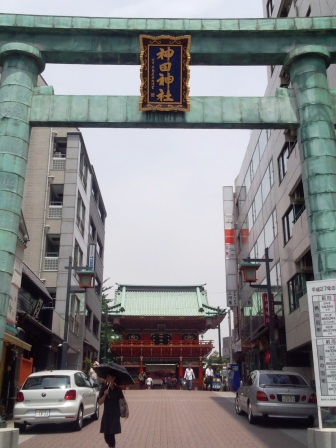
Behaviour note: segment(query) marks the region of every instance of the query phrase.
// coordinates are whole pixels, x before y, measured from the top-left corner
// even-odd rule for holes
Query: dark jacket
[[[109,393],[105,399],[104,404],[104,409],[102,418],[101,423],[100,432],[107,434],[117,434],[121,433],[120,412],[119,403],[119,399],[124,397],[122,390],[119,387],[115,386],[114,389],[109,388]],[[104,392],[108,386],[104,385],[101,389],[99,394],[99,398],[103,397]]]

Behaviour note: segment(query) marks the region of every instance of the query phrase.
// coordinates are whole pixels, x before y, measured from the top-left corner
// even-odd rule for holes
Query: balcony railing
[[[58,259],[59,261],[58,253],[57,256],[48,256],[48,253],[46,257],[45,256],[44,270],[47,271],[57,271],[58,269]]]
[[[53,157],[52,169],[55,170],[65,170],[66,160],[66,158],[60,157]]]
[[[62,215],[62,205],[49,205],[49,209],[48,218],[59,219],[61,219]]]
[[[176,348],[185,347],[205,347],[213,345],[213,340],[191,341],[171,341],[167,344],[155,344],[154,341],[132,340],[133,341],[127,340],[121,341],[111,341],[110,345],[113,345],[113,347],[152,347],[178,347]]]

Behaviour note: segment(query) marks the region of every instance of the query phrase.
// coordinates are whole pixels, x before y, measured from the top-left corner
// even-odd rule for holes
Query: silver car
[[[19,428],[22,432],[26,430],[28,425],[42,424],[67,423],[72,423],[76,430],[81,430],[83,425],[83,419],[90,417],[96,421],[99,417],[98,388],[93,386],[89,379],[83,372],[75,370],[56,370],[52,371],[44,371],[32,374],[28,377],[17,395],[14,410],[14,427]]]
[[[237,414],[247,413],[249,423],[254,424],[257,417],[264,417],[297,418],[306,420],[308,426],[313,426],[317,413],[317,400],[315,392],[307,383],[302,376],[294,372],[259,370],[255,370],[250,373],[244,382],[242,382],[236,394],[235,403],[235,409]]]

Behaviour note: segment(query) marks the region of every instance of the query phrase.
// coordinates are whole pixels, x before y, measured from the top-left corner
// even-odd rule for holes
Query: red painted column
[[[183,367],[183,359],[184,358],[180,357],[179,366],[179,376],[178,380],[184,376]]]
[[[199,364],[199,389],[202,390],[203,388],[203,371],[202,360],[200,357]]]

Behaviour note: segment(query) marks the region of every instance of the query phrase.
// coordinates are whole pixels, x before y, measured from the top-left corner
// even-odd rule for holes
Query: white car
[[[97,384],[93,386],[86,374],[77,370],[54,370],[52,371],[43,371],[31,374],[26,380],[16,397],[16,402],[14,408],[14,427],[20,429],[23,433],[29,425],[46,424],[72,423],[75,429],[81,431],[83,424],[83,419],[90,417],[96,421],[99,417],[98,390]]]

